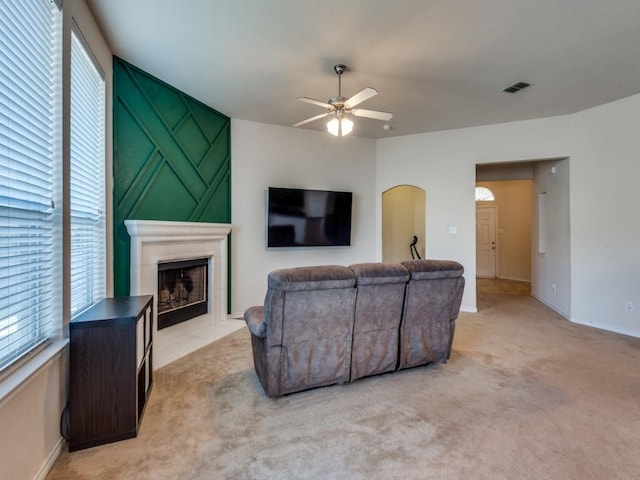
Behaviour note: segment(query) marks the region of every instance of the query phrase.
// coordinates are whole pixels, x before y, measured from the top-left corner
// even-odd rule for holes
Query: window
[[[32,1],[0,0],[0,72],[0,370],[46,340],[51,331],[54,281],[53,273],[55,252],[54,227],[54,177],[53,170],[56,85],[56,51],[59,40],[57,27],[59,12],[55,4],[45,0]]]
[[[105,84],[102,73],[96,66],[83,44],[79,35],[72,31],[71,58],[71,159],[70,193],[71,207],[71,316],[77,314],[105,296],[106,258],[105,205],[105,106]]]
[[[493,192],[489,189],[489,188],[481,186],[480,187],[476,187],[475,192],[475,201],[495,201],[495,197]]]
[[[0,0],[0,110],[0,371],[56,334],[62,326],[61,306],[64,281],[70,281],[71,314],[77,313],[106,295],[105,174],[105,81],[78,33],[72,32],[70,83],[70,174],[64,180],[60,163],[62,110],[61,13],[55,2],[48,0]],[[70,277],[63,277],[61,238],[64,218],[69,218],[71,247],[69,265]],[[55,202],[62,194],[63,189],[68,191],[71,212],[61,210],[62,202]]]

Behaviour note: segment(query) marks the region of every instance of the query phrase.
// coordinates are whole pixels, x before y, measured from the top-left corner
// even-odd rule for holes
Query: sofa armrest
[[[247,325],[252,335],[253,335],[259,338],[266,338],[266,324],[264,320],[264,310],[263,306],[254,306],[247,309],[244,313],[244,318]]]

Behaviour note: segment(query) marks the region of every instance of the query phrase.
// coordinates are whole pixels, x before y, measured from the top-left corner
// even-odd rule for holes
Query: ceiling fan
[[[297,100],[326,108],[327,112],[312,117],[293,124],[292,127],[298,127],[331,115],[331,119],[327,124],[327,130],[332,134],[336,136],[344,136],[350,134],[353,128],[353,121],[348,117],[351,115],[387,121],[393,117],[392,113],[354,108],[359,104],[378,94],[376,89],[369,87],[368,86],[349,98],[343,97],[341,93],[341,75],[346,70],[346,66],[342,64],[334,65],[334,70],[338,76],[338,96],[331,98],[327,103],[306,97],[298,97]]]

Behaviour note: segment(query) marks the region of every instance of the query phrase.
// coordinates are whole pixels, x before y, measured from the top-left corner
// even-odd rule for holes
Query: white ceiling
[[[87,0],[114,52],[118,56],[231,117],[286,126],[323,112],[322,108],[295,100],[299,95],[326,101],[337,94],[337,78],[332,66],[342,62],[349,68],[342,78],[342,94],[347,97],[368,86],[376,88],[380,94],[359,106],[365,109],[394,112],[389,132],[382,129],[384,122],[356,117],[354,135],[377,138],[567,114],[640,92],[640,0],[208,0]],[[513,95],[500,90],[516,81],[528,81],[532,86]],[[325,119],[300,128],[324,129]]]

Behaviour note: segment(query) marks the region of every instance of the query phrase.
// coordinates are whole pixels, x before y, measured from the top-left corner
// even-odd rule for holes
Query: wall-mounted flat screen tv
[[[343,192],[269,187],[268,191],[267,226],[267,247],[349,246],[351,234],[352,200],[352,192]]]

